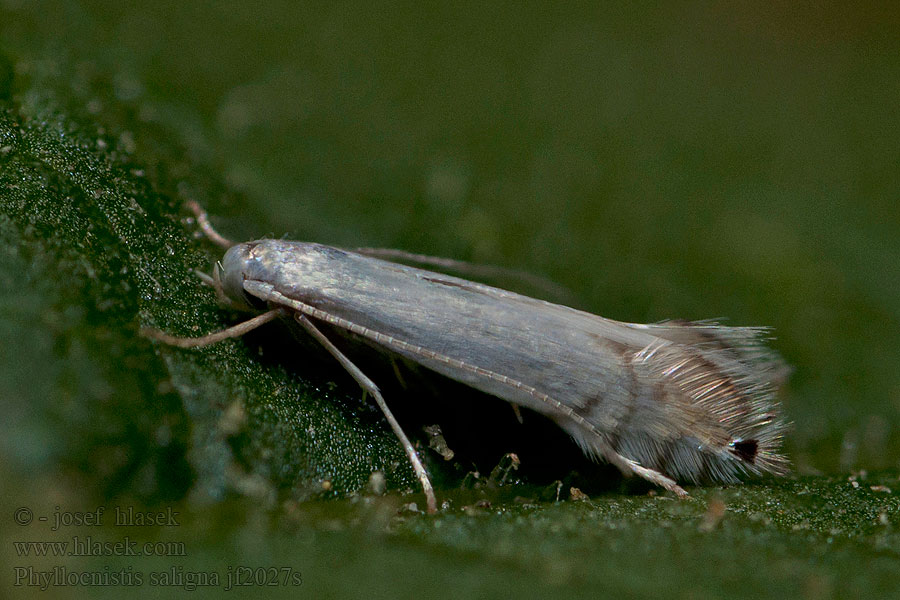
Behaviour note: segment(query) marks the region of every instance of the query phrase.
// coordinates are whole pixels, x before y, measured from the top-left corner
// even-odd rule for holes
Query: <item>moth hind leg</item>
[[[599,435],[595,433],[588,442],[580,436],[574,438],[587,452],[605,460],[616,467],[627,476],[635,475],[667,490],[682,498],[690,495],[674,480],[661,472],[641,465],[636,461],[625,456],[616,451],[610,444]]]
[[[615,458],[609,461],[624,473],[636,475],[677,495],[682,498],[690,495],[672,479],[660,472],[643,466],[632,460],[617,453],[613,452]]]

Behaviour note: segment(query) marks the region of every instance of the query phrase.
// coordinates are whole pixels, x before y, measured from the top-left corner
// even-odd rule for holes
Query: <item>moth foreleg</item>
[[[279,308],[268,311],[248,320],[218,332],[198,337],[175,337],[154,328],[141,328],[141,334],[149,338],[157,340],[170,345],[182,348],[189,348],[200,347],[216,343],[227,339],[239,337],[258,327],[283,315],[285,311]]]
[[[357,382],[364,391],[372,395],[404,449],[425,493],[428,513],[433,514],[437,512],[436,500],[431,482],[414,448],[388,407],[376,384],[370,379],[353,363],[304,315],[300,313],[295,313],[296,320],[320,343],[329,351]]]

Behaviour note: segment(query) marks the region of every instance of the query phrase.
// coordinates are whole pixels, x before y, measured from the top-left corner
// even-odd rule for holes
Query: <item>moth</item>
[[[430,514],[437,510],[436,498],[427,473],[414,448],[389,409],[379,389],[319,328],[323,323],[353,335],[384,352],[402,358],[519,407],[528,408],[554,421],[592,458],[608,461],[627,475],[637,475],[682,497],[687,495],[678,480],[736,482],[741,475],[787,474],[789,464],[780,451],[786,425],[775,397],[776,385],[786,372],[783,361],[765,345],[766,328],[720,326],[713,322],[670,321],[653,324],[624,323],[468,280],[378,258],[392,252],[374,249],[351,251],[315,243],[265,239],[236,244],[218,235],[197,203],[190,204],[206,237],[228,249],[211,276],[200,275],[230,307],[260,311],[258,316],[222,331],[197,338],[177,338],[156,330],[145,330],[145,334],[165,343],[185,348],[203,346],[238,336],[277,318],[293,319],[329,351],[375,401],[401,443],[423,489]]]

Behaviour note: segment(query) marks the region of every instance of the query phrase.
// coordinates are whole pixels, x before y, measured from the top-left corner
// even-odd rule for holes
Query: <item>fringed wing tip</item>
[[[790,371],[782,359],[764,344],[771,329],[756,327],[724,327],[712,321],[694,322],[670,321],[651,325],[631,325],[636,328],[653,334],[655,340],[631,354],[631,365],[646,397],[644,401],[651,411],[665,403],[666,421],[656,428],[637,423],[629,430],[616,429],[611,432],[578,431],[578,427],[566,427],[587,454],[615,463],[609,456],[610,452],[667,476],[696,483],[704,481],[737,482],[741,476],[784,475],[789,472],[789,462],[781,452],[782,439],[789,426],[781,417],[775,393]]]

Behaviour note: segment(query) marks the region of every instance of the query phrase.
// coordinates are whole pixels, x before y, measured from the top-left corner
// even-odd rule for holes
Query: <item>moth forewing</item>
[[[427,495],[429,511],[437,510],[429,479],[414,450],[381,397],[377,387],[313,325],[318,321],[357,335],[373,345],[493,396],[546,415],[571,435],[587,454],[610,462],[627,474],[637,475],[681,495],[687,495],[674,479],[732,481],[741,473],[785,473],[788,464],[779,450],[785,426],[773,396],[773,383],[784,371],[778,358],[762,342],[763,329],[721,327],[711,322],[673,322],[648,325],[624,323],[471,281],[320,244],[264,239],[231,246],[219,266],[214,283],[218,294],[238,306],[272,309],[265,315],[291,313],[373,395],[403,445]],[[253,327],[237,326],[218,334],[183,341],[157,332],[157,339],[187,347],[234,337]],[[206,234],[214,231],[199,207],[193,207]],[[230,242],[215,234],[223,246]]]
[[[705,479],[732,481],[739,473],[784,472],[785,461],[778,452],[782,432],[770,384],[777,359],[760,345],[756,330],[721,327],[708,323],[627,324],[451,276],[396,264],[318,244],[263,240],[252,243],[241,285],[244,291],[273,305],[286,307],[353,333],[450,378],[548,416],[569,432],[588,452],[620,466],[637,462],[644,472],[626,466],[625,470],[645,476],[647,469],[697,482]]]

